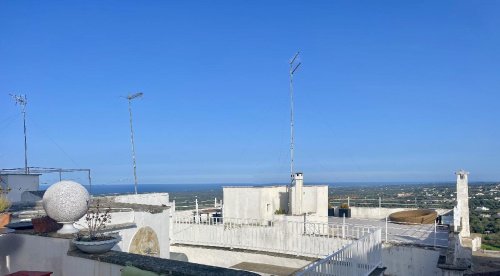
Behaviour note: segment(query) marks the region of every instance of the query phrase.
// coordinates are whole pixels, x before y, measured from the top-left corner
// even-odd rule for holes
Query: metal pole
[[[196,217],[195,221],[198,222],[199,213],[198,200],[196,197],[195,201],[196,213]]]
[[[89,192],[92,196],[92,187],[91,172],[89,168],[88,173],[89,188]]]
[[[290,143],[290,157],[291,155],[290,169],[291,181],[293,181],[294,166],[294,108],[293,87],[293,79],[292,68],[292,64],[290,64],[290,116],[290,136],[291,134]]]
[[[24,147],[25,167],[25,174],[29,173],[28,161],[27,152],[27,138],[26,117],[26,110],[27,100],[26,95],[18,95],[10,94],[10,95],[14,100],[16,104],[21,106],[21,110],[23,115],[23,119],[24,139]]]
[[[293,79],[294,73],[300,65],[302,63],[298,63],[295,67],[294,63],[298,56],[300,52],[297,52],[294,57],[293,57],[289,63],[290,67],[289,71],[290,83],[290,136],[290,157],[291,155],[290,164],[290,169],[291,183],[293,183],[294,177],[293,179],[294,171],[294,96]]]
[[[386,215],[385,228],[385,240],[387,243],[388,239],[388,218]]]
[[[132,153],[133,164],[134,180],[134,186],[135,194],[137,194],[138,193],[137,188],[137,181],[136,166],[135,147],[134,140],[134,136],[132,120],[132,114],[131,103],[131,99],[128,99],[129,106],[130,124],[131,135]]]
[[[28,166],[27,147],[27,139],[26,120],[26,109],[25,111],[26,103],[26,95],[24,98],[25,102],[23,105],[23,112],[22,110],[23,115],[23,119],[24,135],[24,140],[25,158],[25,174],[28,174],[29,172]]]
[[[343,214],[343,218],[342,233],[342,237],[344,240],[345,236],[345,213]]]
[[[434,246],[436,246],[436,236],[437,232],[436,234],[437,230],[437,223],[435,219],[434,224]]]

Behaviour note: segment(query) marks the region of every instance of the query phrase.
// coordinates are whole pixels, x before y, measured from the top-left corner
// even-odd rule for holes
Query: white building
[[[290,187],[285,185],[269,186],[233,186],[223,187],[223,215],[227,218],[257,219],[264,220],[273,220],[277,215],[284,214],[294,215],[313,214],[326,217],[328,212],[328,185],[303,185],[303,173],[296,173],[294,176],[294,184]]]
[[[26,174],[6,173],[2,173],[0,176],[0,188],[4,191],[8,191],[7,198],[12,202],[20,202],[23,193],[29,191],[38,191],[39,187],[39,178],[40,174]]]

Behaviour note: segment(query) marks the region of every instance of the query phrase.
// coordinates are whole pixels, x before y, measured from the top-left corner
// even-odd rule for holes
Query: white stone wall
[[[224,198],[223,215],[228,218],[246,218],[267,220],[271,220],[275,218],[274,212],[279,209],[287,210],[289,197],[286,186],[265,186],[261,187],[223,187]],[[313,186],[302,186],[303,195],[301,212],[312,213],[316,213],[320,216],[328,216],[328,186],[324,185],[317,185]]]
[[[139,204],[159,206],[166,205],[164,206],[169,206],[169,193],[148,193],[146,194],[135,194],[125,195],[111,196],[115,202],[122,203]]]
[[[328,216],[328,185],[319,186],[321,185],[316,185],[314,186],[303,186],[303,194],[304,192],[303,198],[302,205],[303,203],[302,211],[306,213],[314,213],[319,216]]]
[[[169,258],[170,236],[170,212],[167,208],[160,213],[152,213],[144,211],[136,211],[132,209],[122,208],[118,210],[111,210],[111,221],[112,223],[109,227],[129,224],[131,227],[119,230],[119,234],[122,240],[112,249],[129,253],[131,241],[138,230],[143,227],[148,226],[154,230],[158,238],[160,249],[160,258]],[[163,204],[161,200],[168,200],[168,194],[160,194],[157,196],[154,194],[147,194],[145,195],[138,195],[142,197],[136,197],[136,195],[131,195],[117,196],[122,202],[142,204],[146,204],[148,198],[151,198],[151,204],[146,205],[156,205],[153,203]],[[88,228],[84,217],[74,224],[79,229]]]
[[[415,246],[402,246],[387,244],[383,244],[382,257],[383,266],[387,267],[387,268],[383,275],[391,276],[408,275],[424,275],[428,276],[437,275],[441,275],[441,269],[437,268],[437,264],[440,253],[438,249],[414,247]]]
[[[69,256],[67,254],[71,240],[28,235],[9,234],[0,236],[0,276],[22,270],[41,271],[53,271],[52,276],[91,276],[95,275],[106,276],[117,276],[121,275],[120,270],[122,266]]]
[[[266,264],[300,269],[312,262],[307,260],[296,258],[278,256],[274,256],[267,254],[260,254],[219,249],[198,247],[178,246],[173,245],[172,248],[172,252],[185,254],[189,262],[197,263],[200,264],[216,266],[228,268],[242,262],[246,262],[261,263]]]
[[[224,217],[231,218],[245,218],[269,220],[273,218],[275,211],[279,209],[287,209],[288,202],[287,187],[285,186],[269,186],[265,187],[224,187],[223,190],[224,196],[223,213]]]
[[[0,177],[0,184],[3,190],[10,188],[10,192],[7,194],[7,198],[13,203],[17,202],[21,202],[21,197],[23,192],[28,191],[38,191],[39,187],[39,174],[27,174],[29,175],[21,174],[2,174]]]
[[[134,236],[139,229],[143,227],[148,226],[152,228],[156,233],[158,240],[160,248],[160,258],[170,258],[170,238],[169,234],[170,220],[170,214],[168,210],[164,210],[162,213],[152,214],[148,212],[135,212],[135,216],[134,221],[137,227],[136,228],[126,229],[120,230],[120,235],[122,239],[117,245],[114,249],[125,252],[129,252],[131,242]]]

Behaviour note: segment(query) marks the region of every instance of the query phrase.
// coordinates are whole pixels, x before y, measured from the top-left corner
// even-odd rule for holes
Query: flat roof
[[[223,186],[223,188],[271,188],[282,187],[286,187],[289,185],[261,185],[263,186],[258,185],[256,186],[250,185],[248,186]],[[305,184],[302,186],[307,187],[328,187],[328,185],[327,184],[319,185],[307,185]]]

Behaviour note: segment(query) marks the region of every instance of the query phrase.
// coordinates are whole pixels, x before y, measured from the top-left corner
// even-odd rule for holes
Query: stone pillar
[[[457,204],[458,214],[460,217],[460,227],[461,225],[460,236],[463,237],[470,237],[469,214],[469,208],[468,185],[468,174],[470,173],[461,170],[456,172],[457,180]]]

